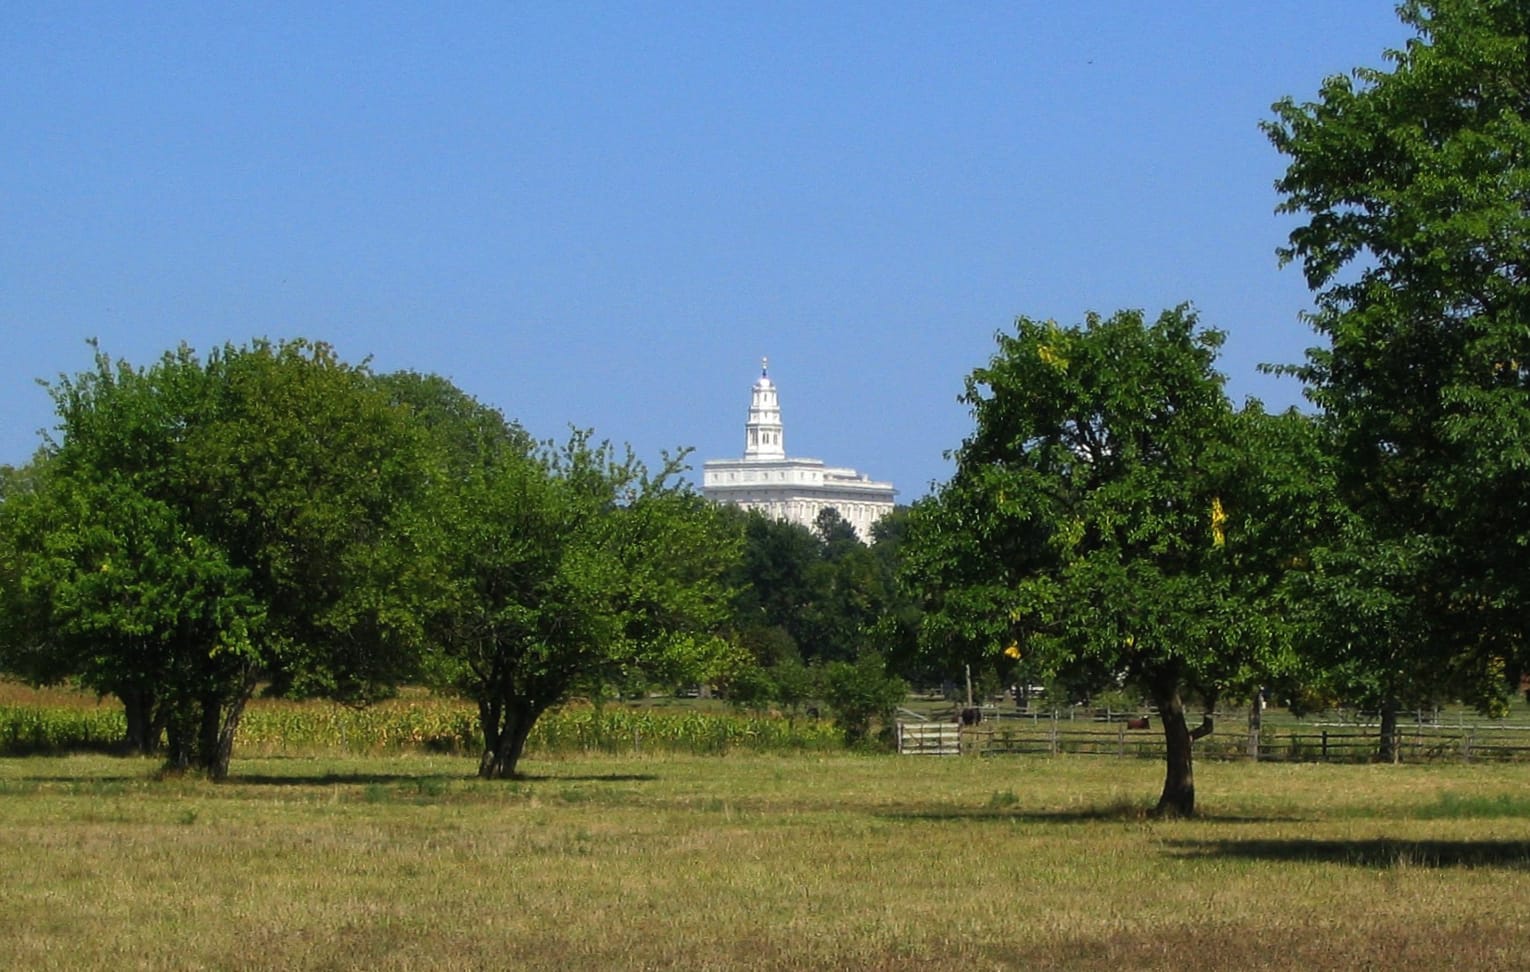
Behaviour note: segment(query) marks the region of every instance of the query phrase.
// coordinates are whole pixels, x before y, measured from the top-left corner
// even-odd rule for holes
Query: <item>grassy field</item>
[[[7,968],[730,969],[1519,969],[1530,964],[1530,767],[1517,764],[1401,767],[1208,763],[1197,768],[1203,820],[1161,823],[1144,817],[1160,781],[1155,762],[1077,757],[907,758],[808,753],[573,757],[529,761],[525,781],[480,783],[468,757],[405,755],[371,758],[237,758],[228,783],[155,779],[156,761],[87,756],[0,759],[0,965]]]

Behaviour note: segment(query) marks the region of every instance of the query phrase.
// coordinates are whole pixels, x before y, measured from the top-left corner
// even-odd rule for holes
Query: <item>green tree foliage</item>
[[[438,474],[418,529],[429,543],[422,611],[433,647],[426,666],[430,681],[476,702],[484,743],[479,772],[485,779],[513,776],[532,728],[540,716],[581,688],[595,694],[606,683],[628,684],[637,672],[656,679],[693,681],[707,677],[726,660],[725,642],[718,636],[731,593],[722,581],[737,554],[738,539],[719,510],[676,481],[682,460],[669,458],[656,476],[637,460],[579,431],[562,446],[537,445],[498,414],[438,379],[396,375],[389,380],[395,394],[432,430]]]
[[[844,734],[848,744],[857,745],[867,742],[874,721],[880,721],[884,727],[891,726],[896,709],[907,697],[909,685],[901,679],[887,672],[884,659],[879,654],[868,652],[853,662],[835,661],[824,666],[822,675],[824,699],[833,711],[836,724]]]
[[[816,515],[813,531],[824,547],[824,558],[831,560],[838,559],[861,544],[853,525],[848,521],[834,507],[825,507]]]
[[[823,509],[812,528],[772,519],[756,511],[730,510],[726,515],[738,521],[744,539],[743,552],[732,578],[737,594],[732,611],[732,637],[742,650],[720,684],[724,696],[736,705],[758,708],[773,702],[794,713],[812,698],[824,699],[825,667],[837,662],[852,667],[867,655],[875,655],[897,675],[926,671],[917,654],[917,610],[895,581],[906,510],[896,510],[873,527],[874,542],[868,547],[836,509]]]
[[[46,649],[47,612],[44,599],[36,595],[37,580],[28,580],[31,551],[41,550],[49,519],[43,499],[43,480],[48,468],[48,454],[42,451],[25,467],[0,466],[0,672],[25,677],[35,682],[52,682],[68,675]]]
[[[1297,603],[1307,623],[1301,644],[1308,662],[1303,668],[1305,688],[1380,713],[1379,758],[1386,762],[1393,757],[1398,709],[1426,705],[1462,693],[1463,683],[1452,678],[1435,638],[1443,620],[1432,614],[1434,599],[1428,596],[1433,562],[1428,547],[1411,537],[1385,538],[1376,535],[1362,518],[1340,512],[1336,531],[1312,552],[1311,568],[1296,577]]]
[[[999,352],[968,378],[964,400],[972,407],[976,427],[957,452],[953,480],[914,508],[907,528],[905,582],[923,598],[923,641],[936,656],[958,659],[1006,658],[1040,681],[1056,676],[1102,689],[1121,679],[1149,696],[1159,711],[1168,747],[1161,813],[1193,813],[1192,737],[1210,730],[1210,715],[1193,731],[1184,713],[1187,693],[1211,704],[1222,691],[1257,687],[1285,659],[1286,633],[1274,609],[1283,551],[1291,548],[1266,503],[1296,480],[1286,460],[1307,430],[1299,416],[1268,417],[1255,407],[1234,413],[1213,365],[1221,334],[1198,328],[1193,314],[1181,307],[1148,324],[1138,311],[1090,317],[1077,328],[1020,318],[1014,333],[998,335]]]
[[[889,671],[908,681],[924,684],[938,683],[946,669],[933,666],[920,650],[919,637],[922,615],[919,605],[900,583],[898,575],[905,554],[904,541],[907,535],[910,510],[909,506],[897,506],[872,526],[873,540],[870,547],[882,599],[872,631],[875,648],[884,655]]]
[[[825,508],[816,519],[815,530],[819,543],[816,560],[809,573],[813,595],[802,611],[800,621],[805,634],[802,645],[804,658],[821,661],[850,661],[869,651],[884,654],[878,641],[877,622],[890,607],[891,591],[885,584],[879,560],[870,547],[859,539],[850,523],[832,508]]]
[[[762,665],[771,666],[790,658],[812,657],[812,633],[805,616],[818,595],[816,570],[822,545],[811,531],[797,524],[775,520],[757,511],[745,511],[729,507],[723,515],[737,519],[743,539],[742,555],[730,579],[737,592],[732,619],[737,638]]]
[[[419,490],[409,428],[363,368],[344,365],[326,345],[298,341],[222,347],[201,361],[185,346],[141,370],[98,353],[94,369],[52,385],[60,421],[60,440],[48,449],[33,488],[7,498],[0,512],[8,605],[24,622],[7,630],[6,664],[37,681],[73,676],[94,690],[121,696],[128,713],[130,744],[152,749],[163,731],[172,768],[197,768],[215,778],[226,776],[233,738],[246,702],[260,680],[359,702],[386,690],[413,662],[409,612],[390,594],[390,578],[409,555],[392,518]]]
[[[677,481],[684,457],[666,457],[659,473],[578,431],[563,446],[543,445],[441,379],[407,374],[380,377],[340,362],[325,345],[259,343],[247,348],[223,347],[202,361],[185,347],[140,370],[98,354],[95,369],[55,385],[63,435],[32,467],[0,476],[0,662],[37,682],[73,677],[126,703],[132,743],[147,750],[165,737],[171,765],[226,775],[234,731],[257,682],[285,692],[364,702],[385,694],[404,676],[424,675],[477,701],[485,742],[482,775],[510,775],[537,716],[575,691],[647,677],[697,680],[718,667],[725,643],[718,635],[732,593],[722,579],[737,557],[738,536],[721,512]]]
[[[1388,52],[1389,67],[1327,78],[1316,102],[1279,101],[1265,131],[1290,163],[1279,183],[1282,211],[1302,218],[1281,258],[1300,263],[1318,302],[1311,323],[1327,341],[1296,368],[1332,428],[1339,455],[1338,485],[1353,516],[1345,542],[1327,555],[1336,629],[1365,616],[1379,623],[1355,631],[1353,661],[1381,666],[1373,681],[1382,695],[1402,691],[1407,680],[1444,678],[1452,670],[1490,699],[1493,674],[1526,666],[1526,599],[1530,594],[1530,475],[1530,157],[1530,8],[1520,0],[1412,0],[1399,6],[1400,17],[1418,33],[1402,50]]]
[[[852,660],[868,649],[884,653],[888,639],[882,621],[900,610],[899,595],[894,581],[896,549],[900,535],[889,526],[870,547],[859,539],[850,524],[832,507],[821,512],[813,529],[774,519],[756,511],[731,511],[729,515],[741,520],[744,537],[743,553],[732,579],[738,591],[733,620],[736,636],[762,665],[771,666],[791,657],[808,663]],[[895,512],[884,523],[901,517]]]

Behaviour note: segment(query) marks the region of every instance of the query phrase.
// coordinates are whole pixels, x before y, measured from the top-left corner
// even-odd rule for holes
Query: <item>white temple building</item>
[[[855,530],[861,540],[870,543],[872,524],[893,510],[895,490],[891,483],[873,481],[853,469],[827,466],[821,459],[788,458],[784,445],[784,434],[777,390],[768,374],[768,361],[764,361],[759,379],[753,384],[746,428],[746,444],[743,459],[709,460],[703,463],[703,495],[714,501],[762,511],[769,516],[813,528],[820,511],[833,507]]]

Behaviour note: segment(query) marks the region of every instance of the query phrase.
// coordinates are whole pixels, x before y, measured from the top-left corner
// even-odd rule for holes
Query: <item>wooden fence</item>
[[[898,724],[898,751],[903,754],[920,755],[958,755],[961,751],[962,727],[955,723],[947,722],[909,722]]]
[[[899,752],[950,755],[961,753],[982,754],[1096,755],[1163,759],[1162,727],[1155,716],[1126,718],[1115,714],[1095,720],[1038,716],[987,718],[975,726],[960,726],[953,722],[908,722],[899,724]],[[1262,727],[1255,738],[1241,713],[1217,718],[1217,731],[1193,743],[1198,758],[1312,762],[1367,762],[1377,759],[1382,743],[1378,724],[1318,723]],[[1530,725],[1484,724],[1454,726],[1424,723],[1401,725],[1394,738],[1395,759],[1402,762],[1530,761]],[[1148,719],[1148,728],[1132,728],[1142,718]]]

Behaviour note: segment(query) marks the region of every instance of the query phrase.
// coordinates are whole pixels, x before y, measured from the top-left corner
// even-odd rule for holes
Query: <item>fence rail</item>
[[[920,755],[959,755],[962,741],[961,727],[953,723],[929,722],[899,723],[898,730],[898,751],[903,754]]]
[[[1164,754],[1163,732],[1156,716],[1136,716],[1130,720],[1117,713],[1107,718],[1074,719],[1054,717],[988,718],[973,727],[947,722],[899,723],[899,752],[950,755],[959,753],[1056,755],[1067,754],[1161,759]],[[1260,728],[1256,737],[1237,715],[1217,719],[1219,730],[1194,742],[1197,758],[1301,762],[1366,762],[1376,760],[1382,749],[1379,725],[1353,724],[1308,724]],[[1477,725],[1451,726],[1422,723],[1401,726],[1393,738],[1394,759],[1401,762],[1530,761],[1530,725]],[[1144,717],[1149,721],[1147,728],[1137,728]],[[940,744],[924,742],[939,737]]]

